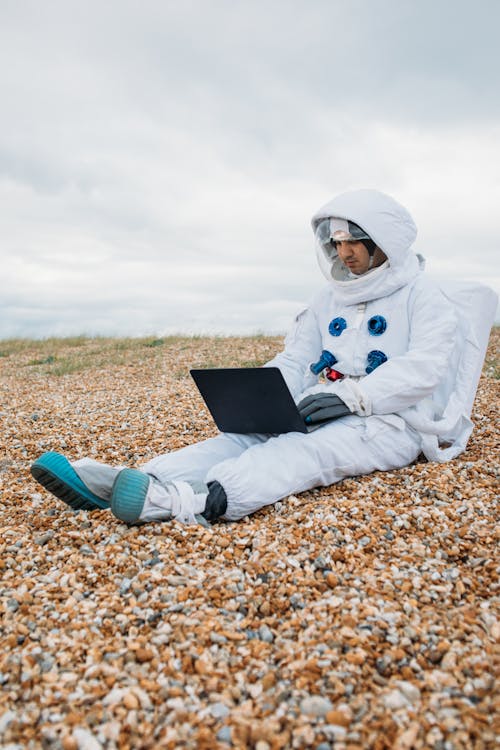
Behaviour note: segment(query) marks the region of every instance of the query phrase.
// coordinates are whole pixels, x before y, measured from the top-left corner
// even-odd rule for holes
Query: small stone
[[[274,640],[274,635],[270,629],[267,625],[263,625],[259,627],[259,639],[264,642],[268,643],[272,643]]]
[[[385,676],[389,674],[391,663],[392,665],[392,658],[388,654],[384,654],[384,656],[377,658],[375,662],[375,667],[377,671],[380,675]]]
[[[224,644],[228,641],[227,637],[219,633],[212,632],[210,635],[210,639],[212,643],[219,644]]]
[[[12,598],[11,598],[7,600],[7,607],[10,611],[15,612],[19,609],[19,603],[16,599]]]
[[[137,709],[140,705],[137,697],[133,692],[129,692],[124,695],[123,699],[123,703],[126,708],[130,710]]]
[[[35,545],[36,544],[40,546],[43,546],[49,542],[55,535],[55,531],[50,530],[34,538]]]
[[[141,709],[146,710],[151,710],[153,706],[150,698],[147,692],[138,686],[134,686],[131,691],[137,698],[139,702]]]
[[[333,724],[326,724],[322,729],[325,735],[331,740],[335,742],[342,742],[346,739],[347,732],[346,728],[342,726]]]
[[[133,581],[129,578],[125,577],[122,581],[121,585],[120,586],[119,592],[122,596],[128,593],[130,589],[132,582]]]
[[[391,710],[398,710],[403,708],[407,708],[411,705],[403,693],[399,690],[393,690],[383,696],[383,702],[386,707]]]
[[[338,586],[339,580],[337,575],[331,571],[330,571],[325,575],[325,580],[327,584],[330,588],[334,588]]]
[[[398,681],[397,684],[398,687],[403,694],[410,703],[414,704],[419,702],[421,698],[420,690],[412,683],[407,681]]]
[[[101,750],[102,746],[95,736],[88,730],[83,728],[78,727],[73,730],[73,737],[76,741],[79,750]]]
[[[220,742],[231,744],[232,741],[231,728],[230,726],[224,726],[216,733],[216,739]]]
[[[300,705],[300,709],[302,713],[314,716],[324,716],[333,709],[333,706],[329,699],[324,698],[320,696],[308,696],[301,701]]]
[[[109,706],[121,703],[125,694],[125,690],[122,688],[114,688],[103,698],[102,702],[104,706]]]
[[[154,658],[153,650],[141,647],[136,650],[135,655],[136,661],[142,663],[150,661]]]
[[[214,719],[220,719],[224,718],[229,715],[230,711],[229,707],[222,703],[218,702],[210,706],[210,713]]]
[[[320,554],[313,562],[313,568],[316,570],[322,570],[327,569],[332,566],[330,565],[329,565],[325,559]]]
[[[394,750],[413,750],[418,734],[420,730],[420,725],[418,722],[414,722],[405,730],[397,737],[394,746]]]
[[[350,725],[351,721],[350,717],[343,712],[339,710],[333,710],[327,712],[326,716],[326,720],[329,724],[341,726],[346,727]]]
[[[272,672],[267,672],[263,677],[261,682],[263,690],[267,690],[274,686],[276,682],[276,675]]]
[[[0,717],[0,735],[4,734],[6,730],[16,717],[15,711],[10,710],[6,710]]]

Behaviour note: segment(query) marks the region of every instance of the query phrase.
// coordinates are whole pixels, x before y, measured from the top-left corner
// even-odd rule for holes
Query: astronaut
[[[374,190],[356,190],[339,195],[313,215],[312,224],[320,266],[329,282],[297,316],[281,353],[265,365],[279,367],[304,419],[318,428],[306,434],[295,432],[277,435],[223,433],[215,437],[157,457],[137,469],[108,466],[87,458],[71,462],[58,453],[46,453],[32,465],[32,475],[47,489],[75,509],[109,508],[118,519],[130,524],[176,519],[184,523],[238,520],[289,495],[338,482],[345,477],[396,469],[412,463],[421,452],[430,460],[445,461],[463,452],[472,428],[469,416],[487,339],[471,354],[470,320],[462,312],[473,297],[462,296],[459,304],[431,281],[423,271],[423,259],[411,249],[418,230],[408,211],[391,197]],[[489,315],[495,303],[490,298]]]

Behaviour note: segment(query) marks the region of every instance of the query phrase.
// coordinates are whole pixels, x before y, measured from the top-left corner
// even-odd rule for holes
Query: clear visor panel
[[[315,234],[317,240],[321,245],[325,245],[329,242],[331,238],[330,219],[325,219],[320,222],[316,228]]]
[[[324,246],[330,243],[330,241],[337,242],[343,241],[348,242],[355,242],[360,240],[369,238],[365,231],[355,224],[344,219],[330,218],[325,218],[318,225],[315,233],[317,241]]]
[[[355,241],[355,239],[350,233],[346,233],[346,232],[342,230],[338,230],[333,233],[332,238],[333,242],[339,242],[343,241],[346,242],[350,242]]]

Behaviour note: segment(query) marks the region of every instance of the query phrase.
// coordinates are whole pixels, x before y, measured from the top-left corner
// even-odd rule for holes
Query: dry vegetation
[[[467,750],[498,747],[498,700],[494,680],[500,627],[498,620],[497,444],[498,347],[499,329],[494,330],[473,413],[475,429],[466,453],[446,466],[421,462],[402,470],[359,478],[292,497],[237,524],[218,524],[209,529],[166,523],[127,528],[105,511],[75,513],[37,486],[28,473],[31,462],[47,449],[63,452],[72,460],[86,455],[129,466],[216,433],[187,373],[190,366],[261,364],[282,346],[280,338],[174,338],[142,340],[83,339],[1,342],[0,567],[0,746],[4,748],[82,748],[253,748],[260,750],[291,748]]]

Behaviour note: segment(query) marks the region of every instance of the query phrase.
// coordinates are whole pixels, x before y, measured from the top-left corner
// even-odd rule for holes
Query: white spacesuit
[[[474,317],[469,311],[477,302],[477,287],[463,286],[448,296],[423,274],[423,260],[412,251],[417,229],[407,210],[387,195],[369,189],[344,193],[321,208],[312,219],[321,267],[329,282],[297,317],[283,349],[267,366],[279,367],[297,403],[316,393],[337,394],[347,414],[309,433],[287,433],[276,436],[223,434],[151,460],[138,471],[104,468],[87,459],[71,465],[89,489],[108,502],[119,519],[144,521],[174,517],[187,522],[204,511],[209,486],[222,491],[223,503],[207,517],[237,520],[288,495],[337,482],[345,477],[398,468],[411,463],[422,451],[429,460],[449,460],[464,449],[472,427],[469,416],[495,307],[495,295],[483,287],[480,296],[487,308],[479,344],[474,337]],[[350,229],[352,223],[383,252],[383,261],[361,274],[352,273],[341,260],[332,239],[336,227]],[[120,509],[135,501],[135,491],[142,493],[139,509],[128,515]]]

